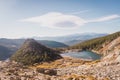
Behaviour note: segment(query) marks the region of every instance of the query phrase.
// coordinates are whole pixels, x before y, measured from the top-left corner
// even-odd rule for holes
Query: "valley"
[[[59,50],[52,50],[52,48],[48,48],[44,46],[36,41],[32,39],[28,39],[26,40],[18,51],[10,57],[10,60],[2,61],[0,61],[0,75],[1,73],[0,79],[3,80],[46,80],[119,80],[120,78],[120,55],[120,51],[119,46],[120,48],[119,42],[120,44],[120,39],[119,34],[120,32],[116,32],[107,36],[94,39],[83,42],[77,45],[80,45],[80,48],[73,46],[65,48],[62,49],[65,50],[69,50],[67,51],[72,53],[70,55],[74,54],[75,55],[76,53],[76,57],[66,56],[67,53],[62,54],[62,56],[58,54],[59,52]],[[85,50],[93,50],[97,51],[102,55],[101,59],[91,60],[87,58],[77,58],[79,53],[75,52],[75,53],[70,50],[74,51],[74,49]],[[93,54],[89,52],[87,52],[87,54],[83,52],[79,55],[81,56],[86,54],[89,57],[88,55]],[[96,44],[96,41],[99,42],[100,39],[101,43],[100,44],[98,43]],[[92,43],[87,45],[82,45],[86,43]],[[91,47],[95,45],[94,44],[98,45],[97,47]],[[105,40],[104,41],[104,42],[101,41]],[[98,47],[101,46],[103,47]],[[90,44],[90,48],[89,46]]]

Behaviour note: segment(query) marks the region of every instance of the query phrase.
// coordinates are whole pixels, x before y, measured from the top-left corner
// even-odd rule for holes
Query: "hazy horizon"
[[[91,34],[113,34],[111,33],[100,33],[90,32],[87,32],[83,33],[77,33],[65,35],[53,36],[55,35],[51,36],[53,35],[49,36],[36,36],[26,37],[22,36],[24,37],[0,37],[0,39],[5,39],[3,38],[8,39],[29,39],[29,38],[31,39],[34,38],[32,39],[37,38],[49,38],[49,37],[51,38],[54,37],[52,38],[56,37],[54,38],[61,37],[62,37],[74,35],[74,36],[77,35],[88,34],[86,35]],[[114,32],[113,31],[113,33],[114,33]]]
[[[60,1],[52,0],[0,0],[0,14],[1,12],[0,19],[0,38],[9,38],[13,39],[22,38],[41,37],[45,37],[64,36],[73,34],[86,33],[113,33],[119,31],[120,31],[120,9],[119,11],[120,6],[119,3],[120,1],[116,0],[106,0],[102,1],[98,0],[68,0],[58,0]]]

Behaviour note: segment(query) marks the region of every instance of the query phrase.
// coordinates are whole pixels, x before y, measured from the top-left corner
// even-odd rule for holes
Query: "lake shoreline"
[[[96,52],[86,51],[83,51],[79,52],[72,52],[62,53],[61,56],[65,57],[63,56],[67,57],[78,58],[78,59],[87,60],[91,61],[100,59],[101,57],[101,55],[94,53]]]
[[[73,57],[69,56],[63,56],[61,57],[66,58],[77,59],[85,61],[95,61],[91,59],[90,59],[78,58]]]

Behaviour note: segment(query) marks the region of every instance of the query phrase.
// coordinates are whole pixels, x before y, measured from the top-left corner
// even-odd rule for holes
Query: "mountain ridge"
[[[108,35],[107,33],[80,33],[82,34],[78,33],[76,34],[67,35],[63,36],[53,37],[33,37],[34,39],[39,40],[51,40],[65,43],[66,42],[73,40],[81,40],[79,41],[83,40],[81,41],[90,39],[103,36]]]

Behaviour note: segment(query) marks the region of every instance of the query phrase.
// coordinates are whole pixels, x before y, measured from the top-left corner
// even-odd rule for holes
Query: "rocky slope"
[[[120,37],[118,37],[118,38],[114,40],[110,43],[102,48],[99,52],[103,53],[105,55],[102,59],[101,62],[105,63],[114,64],[119,64],[120,62]]]
[[[77,59],[78,60],[72,59],[59,59],[54,62],[46,63],[39,64],[38,67],[30,66],[32,67],[25,66],[19,63],[12,61],[0,61],[0,80],[120,80],[120,64],[110,64],[109,66],[107,65],[99,65],[99,63],[97,62],[89,62],[81,61]],[[44,66],[49,66],[48,68]]]
[[[18,51],[14,54],[12,56],[10,59],[24,64],[32,64],[46,61],[50,61],[55,60],[61,58],[62,58],[58,53],[57,55],[57,51],[54,50],[46,47],[32,39],[27,39]]]

